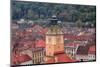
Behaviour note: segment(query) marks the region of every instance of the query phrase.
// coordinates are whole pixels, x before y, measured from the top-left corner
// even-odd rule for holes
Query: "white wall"
[[[9,59],[10,55],[10,1],[8,0],[1,0],[0,3],[0,67],[11,67],[9,66],[10,64],[10,57]],[[47,65],[41,65],[43,66],[39,65],[37,66],[39,67],[67,67],[65,66],[70,67],[75,67],[73,66],[78,67],[85,67],[83,66],[90,67],[99,67],[100,61],[100,51],[99,53],[100,49],[100,44],[99,46],[100,42],[99,39],[100,41],[100,29],[99,31],[100,25],[100,0],[29,0],[32,1],[39,1],[54,2],[63,3],[67,3],[71,4],[69,3],[78,4],[83,4],[92,5],[90,4],[95,5],[97,5],[97,61],[92,63],[93,62],[81,63],[75,63],[61,64]]]
[[[89,61],[90,60],[95,60],[95,54],[88,54]]]
[[[83,59],[84,62],[85,60],[88,61],[88,55],[76,55],[76,59],[79,60]]]

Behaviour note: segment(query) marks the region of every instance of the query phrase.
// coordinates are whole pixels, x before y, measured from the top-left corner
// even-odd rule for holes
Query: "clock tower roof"
[[[53,15],[50,21],[51,21],[50,24],[53,25],[57,25],[58,20],[56,16],[54,15]]]

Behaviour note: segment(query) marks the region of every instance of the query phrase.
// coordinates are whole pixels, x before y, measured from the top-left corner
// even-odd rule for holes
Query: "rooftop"
[[[13,64],[18,64],[28,61],[32,60],[31,57],[26,54],[22,54],[24,55],[13,55],[13,56],[12,60]]]
[[[80,55],[88,55],[88,47],[86,46],[79,46],[77,50],[77,53],[75,54]]]
[[[90,46],[89,49],[88,54],[95,54],[96,52],[96,46],[94,45],[92,46]]]
[[[55,63],[68,62],[76,62],[76,60],[74,60],[69,57],[65,54],[64,53],[62,54],[55,55],[55,58],[50,58],[50,59],[45,62],[47,63]]]

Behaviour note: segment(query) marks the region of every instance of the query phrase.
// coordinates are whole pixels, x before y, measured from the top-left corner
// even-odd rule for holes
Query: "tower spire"
[[[51,25],[57,25],[58,20],[56,16],[57,15],[53,15],[50,21],[51,21]]]

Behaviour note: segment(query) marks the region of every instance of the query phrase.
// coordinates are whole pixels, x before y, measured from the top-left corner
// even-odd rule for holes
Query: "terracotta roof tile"
[[[55,63],[68,62],[76,62],[76,60],[74,60],[69,57],[65,54],[58,54],[60,55],[56,55],[55,58],[52,58],[46,61],[46,63]]]
[[[72,59],[65,54],[60,54],[56,56],[57,62],[74,62],[76,61]]]
[[[55,59],[53,58],[52,58],[48,60],[47,59],[46,63],[55,63]]]
[[[79,43],[76,43],[73,42],[65,44],[65,46],[74,46],[75,47],[79,45]]]
[[[13,64],[19,64],[27,61],[32,60],[31,57],[30,57],[27,55],[14,55],[12,59],[13,60]]]
[[[84,36],[86,35],[82,36],[84,35],[80,36],[70,35],[64,35],[64,38],[66,38],[70,40],[87,40],[91,38],[91,36]]]
[[[34,43],[36,43],[36,47],[43,47],[44,49],[45,45],[45,41],[41,39],[42,40],[38,40]]]
[[[54,53],[56,55],[63,54],[65,52],[63,51],[59,51]]]
[[[95,54],[96,52],[96,46],[94,45],[92,46],[90,46],[88,52],[90,54]]]

